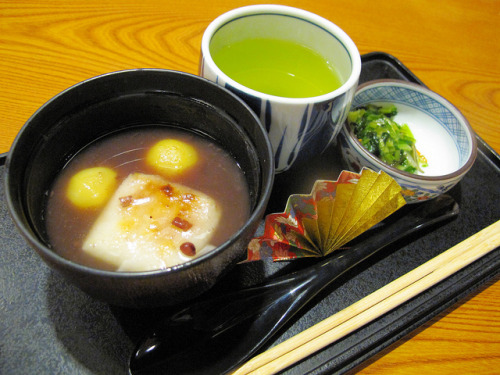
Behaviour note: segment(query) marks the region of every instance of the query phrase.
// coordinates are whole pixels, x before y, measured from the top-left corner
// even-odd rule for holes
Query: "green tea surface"
[[[312,97],[326,94],[340,87],[341,82],[333,63],[311,49],[299,44],[289,41],[266,38],[257,38],[253,39],[247,39],[231,44],[226,45],[215,51],[211,51],[215,63],[224,73],[237,82],[247,87],[260,92],[276,96],[294,98]]]

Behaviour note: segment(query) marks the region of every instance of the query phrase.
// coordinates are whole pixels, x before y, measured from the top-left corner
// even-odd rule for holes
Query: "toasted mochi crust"
[[[213,199],[200,192],[179,184],[172,183],[159,176],[133,173],[124,180],[111,198],[94,224],[83,244],[83,250],[94,257],[115,266],[118,271],[144,271],[172,267],[198,256],[215,247],[209,243],[212,235],[220,220],[220,209]],[[192,243],[196,250],[195,256],[186,256],[180,249],[181,245],[187,242]]]

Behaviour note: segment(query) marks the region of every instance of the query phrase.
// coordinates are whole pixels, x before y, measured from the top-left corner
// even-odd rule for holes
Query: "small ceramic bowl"
[[[422,174],[413,174],[399,170],[383,162],[364,148],[354,134],[347,122],[344,125],[339,138],[343,157],[349,169],[359,171],[363,166],[377,171],[382,170],[394,178],[402,187],[405,198],[408,203],[415,203],[434,198],[447,191],[457,184],[470,169],[474,163],[477,153],[477,143],[474,133],[465,117],[450,102],[423,86],[399,80],[374,80],[359,86],[353,101],[352,109],[369,104],[386,105],[393,104],[398,108],[398,113],[393,120],[400,124],[407,123],[416,139],[416,149],[427,158],[428,165]]]
[[[42,106],[25,124],[13,144],[7,158],[5,186],[7,203],[13,220],[26,240],[49,266],[92,296],[111,304],[132,307],[149,307],[175,304],[199,295],[214,285],[221,275],[245,255],[246,247],[263,217],[273,183],[274,167],[271,146],[265,130],[256,116],[243,101],[225,89],[205,79],[185,73],[158,69],[137,69],[106,74],[82,82],[62,92]],[[54,251],[47,233],[44,215],[48,193],[59,172],[74,155],[99,138],[118,131],[147,124],[180,128],[206,136],[232,155],[243,170],[250,193],[251,211],[247,222],[224,243],[213,250],[195,259],[167,269],[138,272],[124,272],[99,270],[68,260]]]

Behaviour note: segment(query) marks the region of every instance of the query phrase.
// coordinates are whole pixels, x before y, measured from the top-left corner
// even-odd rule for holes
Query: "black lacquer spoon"
[[[334,280],[356,265],[386,246],[410,234],[457,215],[459,210],[458,205],[451,197],[445,195],[425,203],[420,204],[395,221],[378,228],[365,240],[347,250],[338,253],[310,267],[281,277],[259,286],[241,290],[193,304],[178,311],[166,319],[138,344],[131,357],[129,367],[130,373],[134,375],[157,374],[225,374],[242,364],[259,349],[293,316],[316,295]]]

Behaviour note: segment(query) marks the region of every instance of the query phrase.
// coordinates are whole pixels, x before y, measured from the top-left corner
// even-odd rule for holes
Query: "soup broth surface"
[[[198,154],[198,161],[194,166],[175,176],[162,176],[170,182],[200,191],[215,200],[221,211],[220,221],[211,238],[210,245],[219,246],[244,225],[249,216],[250,206],[248,187],[243,173],[233,158],[213,142],[196,134],[162,126],[157,126],[124,131],[104,138],[86,148],[72,159],[56,179],[49,195],[46,213],[46,223],[49,239],[54,250],[64,257],[81,264],[99,269],[116,270],[114,266],[88,255],[82,249],[82,245],[103,208],[79,208],[70,202],[66,195],[67,186],[72,176],[83,169],[97,166],[108,167],[116,172],[118,185],[132,173],[142,173],[152,175],[162,175],[145,160],[149,149],[158,142],[165,139],[175,139],[186,143],[195,148]]]

